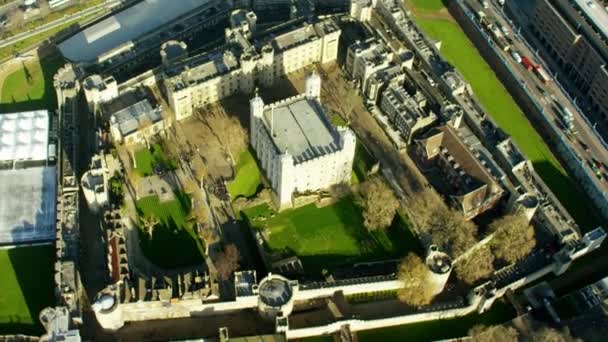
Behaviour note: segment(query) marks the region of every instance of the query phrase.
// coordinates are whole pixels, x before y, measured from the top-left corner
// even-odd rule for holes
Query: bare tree
[[[463,280],[466,283],[471,285],[482,279],[486,278],[492,274],[494,270],[494,256],[489,247],[484,245],[477,248],[468,255],[458,260],[455,264],[455,271],[459,279]]]
[[[375,230],[384,229],[390,226],[399,207],[399,203],[391,188],[379,177],[375,177],[370,180],[362,184],[360,188],[360,193],[357,199],[357,203],[363,210],[364,225],[370,231]]]
[[[209,223],[209,217],[208,212],[206,207],[203,203],[199,203],[193,207],[190,213],[190,219],[195,222],[201,225],[205,225]]]
[[[560,331],[549,327],[543,326],[533,332],[528,340],[530,341],[537,342],[582,342],[582,340],[577,338],[572,337],[568,330]]]
[[[418,306],[430,304],[434,297],[431,286],[429,286],[430,276],[430,271],[420,257],[415,254],[411,253],[405,257],[400,266],[399,273],[399,278],[403,283],[403,287],[398,290],[398,299],[402,302],[412,306]]]
[[[495,221],[490,224],[490,231],[494,233],[491,242],[491,246],[495,256],[508,262],[513,263],[523,258],[529,254],[536,245],[536,241],[534,229],[529,223],[528,220],[522,212],[517,212],[519,213],[507,215]]]
[[[457,257],[471,248],[477,241],[477,228],[475,224],[469,221],[466,221],[461,213],[453,209],[447,207],[439,195],[430,189],[425,189],[415,194],[412,199],[408,204],[409,209],[418,228],[421,232],[429,235],[433,243],[434,243],[453,257]]]
[[[198,185],[196,181],[190,178],[188,178],[188,179],[184,181],[183,188],[184,191],[188,194],[192,196],[193,196],[200,191],[199,185]]]
[[[154,230],[154,229],[160,222],[159,218],[153,215],[148,215],[146,216],[142,216],[140,219],[141,224],[143,227],[145,232],[151,237],[152,237]]]
[[[488,326],[478,325],[469,330],[469,336],[471,336],[471,340],[475,342],[518,342],[519,336],[519,332],[512,327],[505,326],[501,325],[495,326]]]
[[[223,110],[218,109],[219,113],[217,111],[205,116],[207,122],[217,135],[225,147],[226,151],[234,162],[239,161],[234,157],[239,155],[244,150],[247,148],[247,143],[248,139],[247,134],[236,117],[228,116]]]
[[[230,244],[224,247],[223,251],[218,254],[215,265],[217,270],[219,279],[224,281],[229,279],[235,271],[239,269],[239,264],[240,254],[237,248],[234,244]]]

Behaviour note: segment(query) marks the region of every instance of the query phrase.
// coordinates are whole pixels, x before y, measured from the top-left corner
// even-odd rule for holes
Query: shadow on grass
[[[38,82],[44,82],[44,90],[41,98],[37,99],[28,98],[22,99],[17,99],[13,98],[11,102],[0,103],[0,113],[20,112],[25,111],[45,109],[53,111],[57,108],[57,102],[56,95],[53,83],[53,78],[60,67],[64,65],[65,62],[62,56],[58,52],[56,53],[40,59],[40,66],[42,74],[42,79]],[[3,85],[2,93],[6,91],[10,93],[12,91]],[[2,96],[6,99],[5,95]],[[14,72],[20,72],[18,70]]]
[[[495,303],[490,310],[482,314],[472,314],[459,318],[444,320],[437,320],[428,322],[416,323],[359,332],[359,340],[363,342],[368,341],[431,341],[449,339],[462,337],[467,335],[469,330],[474,326],[480,324],[488,326],[504,323],[514,318],[516,314],[512,307],[501,301]]]
[[[555,168],[555,166],[546,161],[535,161],[533,164],[535,169],[552,191],[565,207],[584,232],[594,229],[599,225],[600,220],[593,210],[590,209],[593,205],[590,199],[582,191],[579,185],[576,184],[572,178],[568,177]]]
[[[146,257],[153,263],[158,266],[168,269],[187,266],[198,265],[204,263],[204,259],[198,244],[193,235],[189,233],[187,227],[179,227],[173,218],[169,217],[166,222],[156,225],[151,236],[141,230],[139,231],[140,239],[140,245]]]
[[[43,333],[43,329],[39,321],[38,316],[41,310],[47,307],[55,305],[53,289],[53,265],[55,260],[54,247],[50,245],[44,246],[14,248],[7,251],[10,263],[15,273],[16,279],[20,288],[18,292],[22,294],[26,303],[32,323],[22,321],[23,316],[28,313],[16,312],[13,317],[9,314],[9,322],[0,322],[0,335],[7,334],[16,334],[39,335]],[[2,308],[3,311],[11,312],[12,308]],[[17,293],[12,294],[8,293],[12,296],[17,295]]]

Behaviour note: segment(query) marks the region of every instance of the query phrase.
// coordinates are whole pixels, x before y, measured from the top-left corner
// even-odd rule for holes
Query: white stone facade
[[[306,23],[302,26],[295,27],[290,31],[273,37],[258,49],[250,41],[250,32],[255,29],[253,22],[246,17],[242,23],[234,22],[232,29],[227,29],[226,36],[227,42],[240,44],[243,52],[237,52],[229,49],[219,53],[195,56],[166,72],[165,83],[169,103],[178,121],[190,117],[194,108],[199,108],[240,92],[248,94],[252,93],[257,82],[264,87],[269,87],[281,76],[317,63],[328,63],[336,60],[338,51],[338,42],[341,31],[334,21],[330,19],[312,24]]]
[[[357,138],[349,128],[334,128],[320,106],[320,79],[316,74],[307,79],[306,93],[271,104],[266,106],[258,95],[250,101],[250,122],[251,144],[276,196],[280,208],[292,207],[292,198],[294,193],[302,193],[326,189],[335,184],[350,182]],[[291,121],[283,124],[283,116],[290,116]],[[294,141],[299,139],[305,142],[305,147]]]

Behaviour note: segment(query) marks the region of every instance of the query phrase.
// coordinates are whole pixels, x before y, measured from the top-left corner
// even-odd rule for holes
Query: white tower
[[[434,295],[442,292],[449,278],[452,268],[452,259],[445,253],[440,251],[437,246],[431,245],[429,248],[426,259],[426,264],[431,273],[430,282],[429,286],[432,287]]]
[[[261,122],[264,110],[264,103],[263,101],[257,92],[256,88],[256,96],[250,100],[250,143],[253,148],[256,149],[257,136],[258,132],[258,128],[257,128],[259,124],[264,124]]]
[[[305,95],[306,93],[306,98],[312,100],[312,99],[316,99],[320,101],[321,87],[321,79],[319,75],[315,72],[314,72],[308,76],[306,80],[305,89],[306,87]]]

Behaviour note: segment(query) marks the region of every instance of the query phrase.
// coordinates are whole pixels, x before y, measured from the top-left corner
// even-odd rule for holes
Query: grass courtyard
[[[41,59],[33,58],[29,60],[22,62],[21,66],[6,75],[2,84],[0,103],[0,113],[24,111],[42,109],[52,110],[56,108],[56,97],[53,85],[53,77],[57,71],[64,63],[63,59],[60,55],[54,54]]]
[[[235,179],[228,184],[227,187],[229,193],[232,199],[242,196],[243,197],[250,197],[255,195],[261,183],[261,178],[260,171],[254,158],[251,151],[248,149],[243,151],[239,157],[238,163],[235,169],[236,173]]]
[[[8,249],[0,249],[0,274],[2,278],[0,282],[0,335],[17,333],[33,335],[40,335],[43,330],[39,322],[38,315],[43,308],[54,305],[53,282],[54,246],[49,246],[24,247]]]
[[[135,158],[136,166],[135,170],[142,176],[150,176],[154,174],[154,170],[156,166],[161,166],[165,170],[172,170],[176,168],[176,163],[167,156],[164,151],[160,144],[154,144],[150,146],[150,149],[144,148],[139,150],[135,152]]]
[[[245,210],[244,215],[253,229],[268,229],[267,249],[271,252],[286,252],[297,255],[302,261],[307,272],[312,273],[318,272],[325,268],[362,261],[367,261],[401,257],[410,251],[417,251],[419,247],[417,238],[412,235],[405,220],[398,216],[391,227],[384,231],[368,232],[364,226],[360,208],[355,205],[352,196],[341,200],[333,205],[319,208],[313,204],[279,213],[273,213],[266,204]]]
[[[188,222],[188,215],[190,211],[190,199],[185,193],[175,193],[176,199],[171,201],[161,203],[157,196],[144,197],[136,202],[139,217],[148,217],[153,216],[159,219],[160,223],[155,226],[151,235],[144,231],[144,227],[140,223],[140,245],[144,253],[149,260],[160,267],[171,268],[193,265],[203,263],[205,250],[202,242],[194,230],[192,223]]]
[[[494,73],[457,23],[453,21],[445,11],[438,13],[443,7],[442,0],[411,0],[408,4],[413,7],[416,21],[423,30],[432,37],[442,41],[441,54],[459,70],[470,84],[481,103],[490,115],[503,130],[508,133],[529,158],[540,175],[581,226],[588,228],[597,224],[597,220],[586,205],[587,201],[574,182],[565,171],[542,138],[532,125]]]

